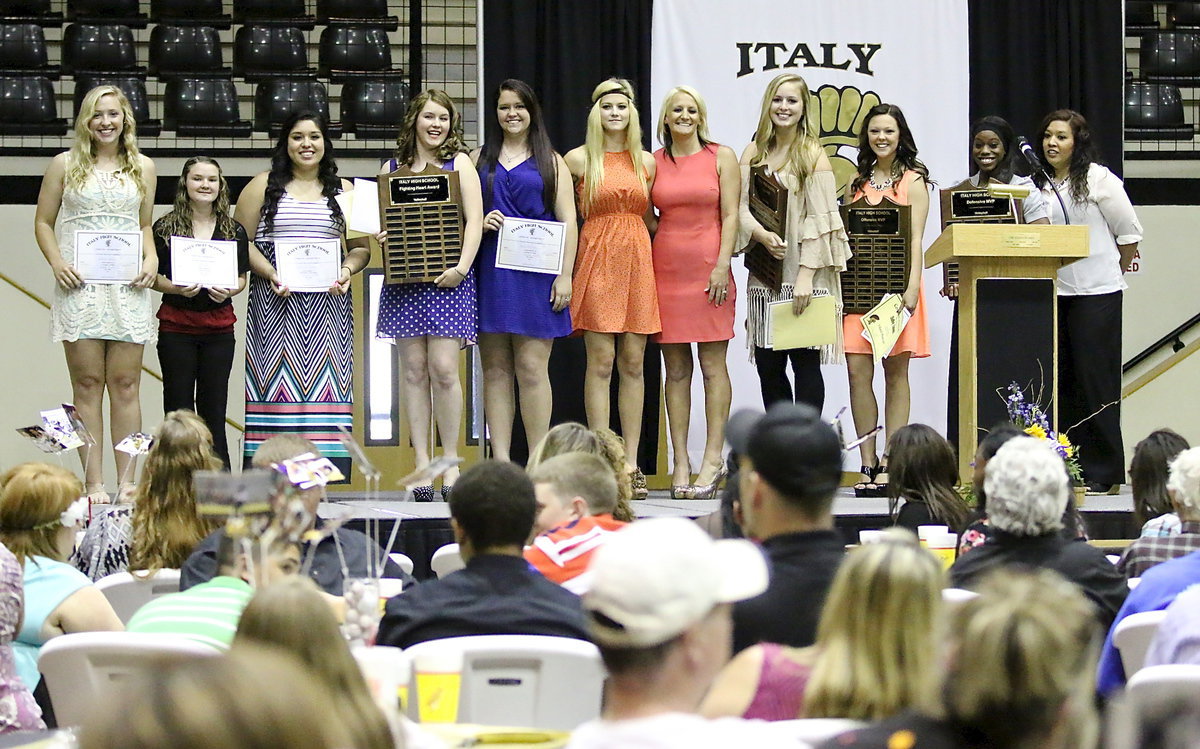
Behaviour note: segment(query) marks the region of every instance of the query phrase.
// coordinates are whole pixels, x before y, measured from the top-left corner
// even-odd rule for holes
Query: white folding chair
[[[407,688],[411,680],[411,663],[404,651],[397,647],[376,645],[352,648],[352,653],[375,700],[388,715],[394,715],[399,709],[399,689],[402,685]]]
[[[452,543],[441,547],[433,553],[430,563],[431,569],[438,578],[442,578],[465,567],[458,544]]]
[[[410,691],[410,717],[418,718],[417,663],[422,654],[462,652],[463,668],[458,715],[458,722],[491,725],[523,726],[557,730],[571,730],[586,721],[599,717],[605,673],[597,647],[583,640],[537,635],[485,635],[442,639],[417,644],[406,649],[405,653],[413,665],[414,677]]]
[[[161,596],[179,592],[180,578],[180,570],[167,568],[158,570],[155,574],[147,578],[137,577],[128,572],[115,573],[102,578],[94,584],[103,593],[122,622],[127,624],[137,610],[147,602]]]
[[[773,728],[778,728],[781,733],[781,740],[800,741],[815,745],[835,737],[848,731],[865,726],[865,722],[849,719],[821,718],[777,721],[770,724]]]
[[[411,575],[414,568],[414,563],[412,559],[405,554],[396,552],[389,554],[390,559],[402,569],[407,574]]]
[[[1142,668],[1150,645],[1158,626],[1166,615],[1166,610],[1133,613],[1120,621],[1113,632],[1113,642],[1120,654],[1126,678],[1130,678]]]
[[[1184,664],[1145,666],[1127,680],[1126,691],[1131,701],[1136,705],[1158,704],[1162,701],[1178,696],[1194,701],[1200,693],[1200,665]]]
[[[978,597],[978,593],[966,589],[958,588],[946,588],[942,590],[942,597],[944,602],[956,604],[968,601]]]
[[[1127,578],[1127,585],[1130,590],[1134,589],[1139,585],[1141,580],[1140,576],[1138,577]]]
[[[171,662],[220,654],[218,650],[181,636],[161,634],[118,632],[85,632],[58,636],[46,642],[39,652],[38,667],[43,676],[60,727],[80,725],[98,705],[116,705],[113,699],[114,687],[136,673]]]

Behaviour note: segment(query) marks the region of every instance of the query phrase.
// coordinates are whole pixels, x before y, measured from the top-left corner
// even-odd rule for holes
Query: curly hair
[[[631,523],[635,518],[631,503],[633,494],[630,475],[625,471],[625,452],[622,438],[606,427],[592,430],[577,422],[564,422],[553,427],[531,451],[527,464],[527,470],[532,470],[543,461],[555,456],[572,452],[584,452],[599,456],[613,471],[617,482],[618,496],[616,509],[612,513],[614,519]]]
[[[192,168],[198,164],[208,164],[217,168],[219,180],[219,192],[213,208],[217,232],[223,236],[232,237],[236,235],[237,224],[230,212],[229,189],[221,167],[215,159],[201,154],[188,159],[183,166],[177,186],[172,210],[156,221],[154,225],[155,234],[163,237],[178,236],[192,236],[193,226],[192,208],[187,189],[187,178]]]
[[[987,463],[985,477],[990,523],[998,529],[1019,536],[1037,536],[1051,533],[1063,529],[1063,515],[1068,506],[1069,495],[1069,478],[1063,459],[1045,442],[1028,437],[1018,437],[1005,442]]]
[[[288,152],[288,143],[291,133],[300,122],[312,121],[321,132],[323,144],[323,154],[318,166],[318,179],[322,187],[322,194],[325,198],[333,219],[340,232],[345,232],[345,218],[335,198],[342,190],[342,186],[328,133],[328,124],[319,113],[308,111],[293,112],[284,122],[272,152],[268,180],[264,193],[264,201],[261,211],[264,230],[262,236],[269,236],[273,230],[275,214],[288,185],[293,179],[293,163]]]
[[[123,116],[122,130],[118,146],[119,173],[126,175],[136,184],[139,196],[144,196],[146,188],[136,136],[136,122],[129,100],[118,87],[110,85],[102,85],[89,90],[82,99],[74,125],[74,139],[67,155],[65,185],[79,190],[94,170],[96,162],[96,141],[88,125],[95,114],[101,98],[110,95],[116,97]]]
[[[1069,109],[1061,109],[1050,113],[1043,119],[1039,132],[1043,134],[1038,141],[1038,154],[1043,163],[1047,163],[1044,151],[1044,135],[1052,122],[1065,121],[1072,130],[1074,144],[1068,168],[1068,177],[1071,199],[1078,204],[1086,201],[1089,196],[1087,174],[1092,163],[1102,163],[1097,147],[1093,141],[1087,121],[1080,113]],[[1048,177],[1040,170],[1035,170],[1032,178],[1039,189],[1045,187]]]
[[[436,157],[443,162],[451,161],[457,154],[467,151],[461,116],[449,94],[439,89],[428,89],[414,98],[410,103],[398,133],[393,157],[397,165],[411,165],[417,156],[416,129],[416,120],[427,104],[431,102],[446,109],[450,116],[450,126],[442,143],[436,151]]]
[[[851,196],[867,183],[878,159],[870,146],[869,132],[871,120],[879,116],[891,116],[897,123],[899,136],[895,158],[892,165],[891,176],[897,183],[905,171],[911,170],[916,172],[930,185],[936,184],[930,179],[928,168],[917,157],[918,152],[913,135],[902,112],[897,105],[882,103],[871,108],[864,119],[859,135],[857,163],[857,172],[850,189]]]
[[[164,568],[179,568],[200,541],[212,531],[215,526],[198,515],[192,481],[193,473],[198,470],[221,470],[222,462],[213,451],[210,431],[203,421],[190,410],[177,410],[167,414],[147,456],[142,478],[135,494],[132,516],[132,539],[129,556],[129,570],[152,572]]]

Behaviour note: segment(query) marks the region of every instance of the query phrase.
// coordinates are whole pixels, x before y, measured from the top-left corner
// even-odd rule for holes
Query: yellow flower
[[[1044,440],[1047,438],[1047,434],[1044,428],[1037,424],[1029,426],[1025,429],[1025,433],[1038,439]]]

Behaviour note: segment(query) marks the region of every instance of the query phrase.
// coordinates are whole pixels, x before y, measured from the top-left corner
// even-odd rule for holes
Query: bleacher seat
[[[319,44],[319,76],[328,77],[333,83],[340,83],[353,78],[380,78],[403,75],[402,71],[393,68],[387,31],[381,28],[339,25],[329,25],[322,31]]]
[[[55,80],[59,74],[59,68],[49,64],[46,40],[42,27],[34,23],[20,23],[16,24],[0,24],[0,75],[41,75]]]
[[[315,24],[313,16],[307,14],[305,0],[237,0],[233,4],[233,19],[236,24],[281,25],[305,29],[313,29]]]
[[[62,13],[52,9],[50,0],[0,0],[0,18],[9,23],[17,23],[30,22],[45,26],[61,26],[63,21]]]
[[[308,65],[307,46],[303,33],[298,27],[254,26],[240,27],[235,35],[233,58],[234,75],[250,81],[261,81],[283,76],[294,77],[315,77],[315,72]]]
[[[145,28],[148,21],[146,14],[140,12],[140,3],[136,0],[69,0],[67,4],[67,20],[86,23],[117,23],[136,28]]]
[[[143,75],[145,70],[137,65],[136,49],[131,29],[127,26],[116,24],[84,24],[76,23],[65,27],[62,45],[62,73],[67,74],[94,73],[130,75]]]
[[[399,25],[398,17],[388,14],[388,0],[317,0],[317,20],[320,25],[350,21],[365,21],[372,25],[394,31]]]
[[[352,80],[343,85],[341,95],[341,118],[344,132],[353,133],[359,138],[393,138],[398,130],[409,101],[409,90],[407,82],[400,80]]]
[[[1183,103],[1178,87],[1168,84],[1135,81],[1125,84],[1125,137],[1130,140],[1150,140],[1191,139],[1195,133],[1195,126],[1185,123]]]
[[[1125,7],[1125,27],[1127,32],[1135,33],[1159,29],[1159,25],[1155,15],[1155,7],[1153,3],[1147,2],[1126,2]]]
[[[1200,2],[1174,2],[1169,5],[1167,15],[1170,26],[1177,29],[1191,29],[1200,28]]]
[[[168,81],[164,98],[164,129],[175,132],[179,137],[250,137],[252,133],[251,121],[241,119],[237,94],[233,80],[218,78],[176,78]]]
[[[81,73],[76,75],[73,99],[73,112],[77,115],[84,96],[90,89],[102,85],[111,85],[120,89],[129,101],[136,124],[137,137],[155,137],[161,133],[162,125],[160,120],[150,118],[149,101],[145,82],[141,77],[128,75],[120,72],[114,73]]]
[[[66,119],[58,117],[54,88],[49,78],[42,76],[0,77],[0,135],[35,135],[58,136],[66,134],[68,127]]]
[[[281,124],[293,111],[306,110],[318,113],[329,123],[329,138],[338,138],[341,133],[340,123],[329,122],[329,103],[326,87],[315,79],[274,78],[260,83],[255,93],[254,118],[253,130],[260,132],[268,132],[272,138],[277,137]]]
[[[231,70],[224,66],[220,39],[216,29],[209,26],[156,25],[151,34],[149,56],[149,73],[162,79],[184,76],[190,77],[215,76],[230,77]]]
[[[1184,31],[1159,31],[1146,33],[1142,36],[1140,48],[1140,60],[1143,77],[1148,81],[1154,83],[1168,83],[1184,86],[1193,86],[1200,83],[1200,33]]]
[[[151,17],[155,22],[176,25],[198,24],[219,29],[228,29],[231,25],[231,17],[223,12],[222,0],[151,0]]]

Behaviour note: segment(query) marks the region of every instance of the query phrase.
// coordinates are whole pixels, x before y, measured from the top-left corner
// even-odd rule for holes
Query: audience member
[[[1180,593],[1166,609],[1165,618],[1160,622],[1146,655],[1145,665],[1182,664],[1200,665],[1200,585],[1195,585]]]
[[[938,686],[937,656],[942,639],[942,591],[946,578],[939,562],[906,531],[889,531],[881,542],[853,549],[837,572],[822,613],[815,646],[801,650],[766,642],[744,650],[719,674],[700,711],[710,717],[729,715],[770,720],[789,720],[803,717],[880,720],[908,709],[935,711]]]
[[[991,534],[986,507],[985,470],[987,463],[999,448],[1010,439],[1020,436],[1024,433],[1010,422],[1004,422],[992,428],[979,442],[973,463],[972,489],[975,499],[975,508],[970,518],[969,523],[960,536],[958,555],[960,556],[971,549],[983,544]]]
[[[223,656],[191,659],[139,672],[125,686],[119,698],[93,714],[92,720],[81,727],[80,749],[254,749],[343,749],[356,746],[350,742],[349,717],[340,713],[323,685],[293,658],[275,649],[248,647]]]
[[[36,703],[29,689],[18,676],[14,656],[13,642],[20,630],[24,613],[23,574],[22,566],[7,548],[0,544],[0,707],[0,734],[46,729],[41,710]]]
[[[1084,749],[1095,746],[1099,728],[1091,690],[1098,633],[1091,607],[1077,588],[1050,570],[1034,570],[991,573],[979,586],[980,596],[951,608],[941,709],[935,713],[910,711],[876,725],[844,734],[821,745],[821,749],[899,749],[903,747],[942,747],[956,749]]]
[[[201,540],[213,530],[213,524],[198,516],[191,475],[198,470],[221,470],[223,463],[213,450],[212,437],[204,421],[191,411],[177,410],[167,414],[146,457],[141,479],[133,496],[133,505],[118,505],[94,516],[74,558],[75,565],[93,580],[128,569],[155,572],[161,568],[179,569]]]
[[[612,430],[605,428],[590,429],[578,422],[564,422],[551,428],[540,442],[534,446],[528,459],[526,468],[531,471],[543,461],[558,455],[576,452],[583,452],[595,455],[603,459],[613,472],[618,489],[617,508],[612,513],[614,518],[623,522],[632,522],[635,518],[631,503],[633,492],[631,477],[625,466],[625,448],[623,440]]]
[[[592,559],[593,585],[584,597],[589,626],[609,674],[602,717],[576,728],[567,749],[599,749],[603,747],[694,748],[739,746],[764,747],[795,745],[795,741],[773,731],[766,723],[730,718],[708,720],[695,713],[707,689],[730,655],[731,613],[729,604],[760,593],[767,587],[767,572],[762,555],[743,540],[714,541],[693,523],[680,517],[638,521],[613,535]]]
[[[261,647],[276,648],[298,659],[307,672],[315,678],[339,715],[344,718],[351,735],[349,746],[359,749],[390,749],[396,745],[388,720],[372,698],[363,677],[334,616],[319,590],[310,580],[297,577],[287,577],[269,584],[255,593],[239,621],[231,652]]]
[[[1129,592],[1124,578],[1107,559],[1103,551],[1080,540],[1067,539],[1062,534],[1064,509],[1068,507],[1069,479],[1064,463],[1052,447],[1040,440],[1023,437],[1010,440],[999,448],[986,467],[985,483],[992,536],[987,542],[956,561],[950,570],[950,581],[955,587],[972,588],[987,573],[995,569],[1023,566],[1053,569],[1079,586],[1095,605],[1098,619],[1107,628]]]
[[[1179,533],[1181,524],[1179,517],[1172,510],[1172,504],[1167,490],[1168,466],[1177,455],[1190,447],[1186,439],[1170,429],[1160,429],[1153,432],[1135,446],[1129,469],[1131,489],[1133,494],[1135,520],[1141,527],[1140,536],[1167,536]]]
[[[547,578],[578,594],[586,590],[590,580],[587,568],[594,551],[614,532],[627,524],[613,518],[612,514],[617,502],[617,483],[606,464],[599,457],[584,453],[568,453],[545,460],[529,472],[539,509],[534,530],[536,535],[524,554],[527,561]]]
[[[305,540],[301,547],[302,558],[313,556],[309,574],[322,590],[334,596],[342,596],[344,587],[343,564],[349,577],[366,577],[372,562],[383,562],[383,577],[402,579],[404,589],[417,582],[397,566],[373,540],[360,532],[340,526],[330,535],[322,534],[313,549],[311,541]],[[305,454],[320,456],[318,448],[308,439],[296,434],[281,434],[270,438],[259,446],[252,460],[253,468],[267,469]],[[201,541],[182,567],[180,589],[184,590],[213,578],[218,572],[217,554],[225,531],[219,528]],[[318,516],[319,503],[324,499],[324,487],[319,486],[299,491],[312,529],[324,525]]]
[[[247,541],[244,548],[229,535],[222,537],[218,554],[219,574],[212,579],[180,592],[159,597],[143,605],[128,622],[127,630],[133,632],[157,633],[181,635],[218,649],[226,649],[232,641],[243,611],[256,589],[283,577],[297,574],[300,569],[300,550],[297,544],[278,536],[272,541]]]
[[[448,499],[452,528],[466,566],[442,579],[427,582],[388,601],[376,643],[404,648],[423,641],[459,636],[493,634],[535,634],[587,639],[580,601],[577,595],[548,580],[529,566],[523,555],[523,547],[532,530],[536,508],[533,484],[520,468],[510,463],[488,460],[478,463],[461,475]]]
[[[36,664],[40,648],[48,640],[63,634],[86,631],[118,631],[124,629],[122,623],[104,596],[88,578],[67,562],[87,510],[87,500],[81,496],[83,488],[78,478],[64,467],[42,463],[23,463],[0,475],[0,540],[23,566],[25,605],[24,620],[13,646],[17,672],[28,689],[35,690],[41,677]]]
[[[1191,448],[1181,452],[1171,461],[1167,486],[1169,499],[1181,524],[1178,534],[1166,536],[1144,536],[1136,540],[1125,549],[1117,565],[1118,569],[1128,578],[1138,577],[1149,568],[1159,563],[1200,550],[1200,448]]]
[[[727,440],[739,456],[739,491],[743,531],[747,537],[761,543],[770,567],[770,585],[764,594],[734,605],[734,652],[764,641],[802,648],[814,642],[822,605],[844,553],[844,540],[834,528],[832,501],[841,479],[842,453],[839,437],[810,405],[778,402],[764,414],[746,410],[734,414],[726,429]]]
[[[962,531],[967,522],[969,510],[955,488],[958,482],[957,461],[953,447],[932,428],[924,424],[915,423],[903,426],[893,434],[889,444],[889,462],[890,474],[887,489],[889,500],[889,514],[893,516],[895,524],[916,533],[919,526],[932,524],[947,525],[954,532]]]

